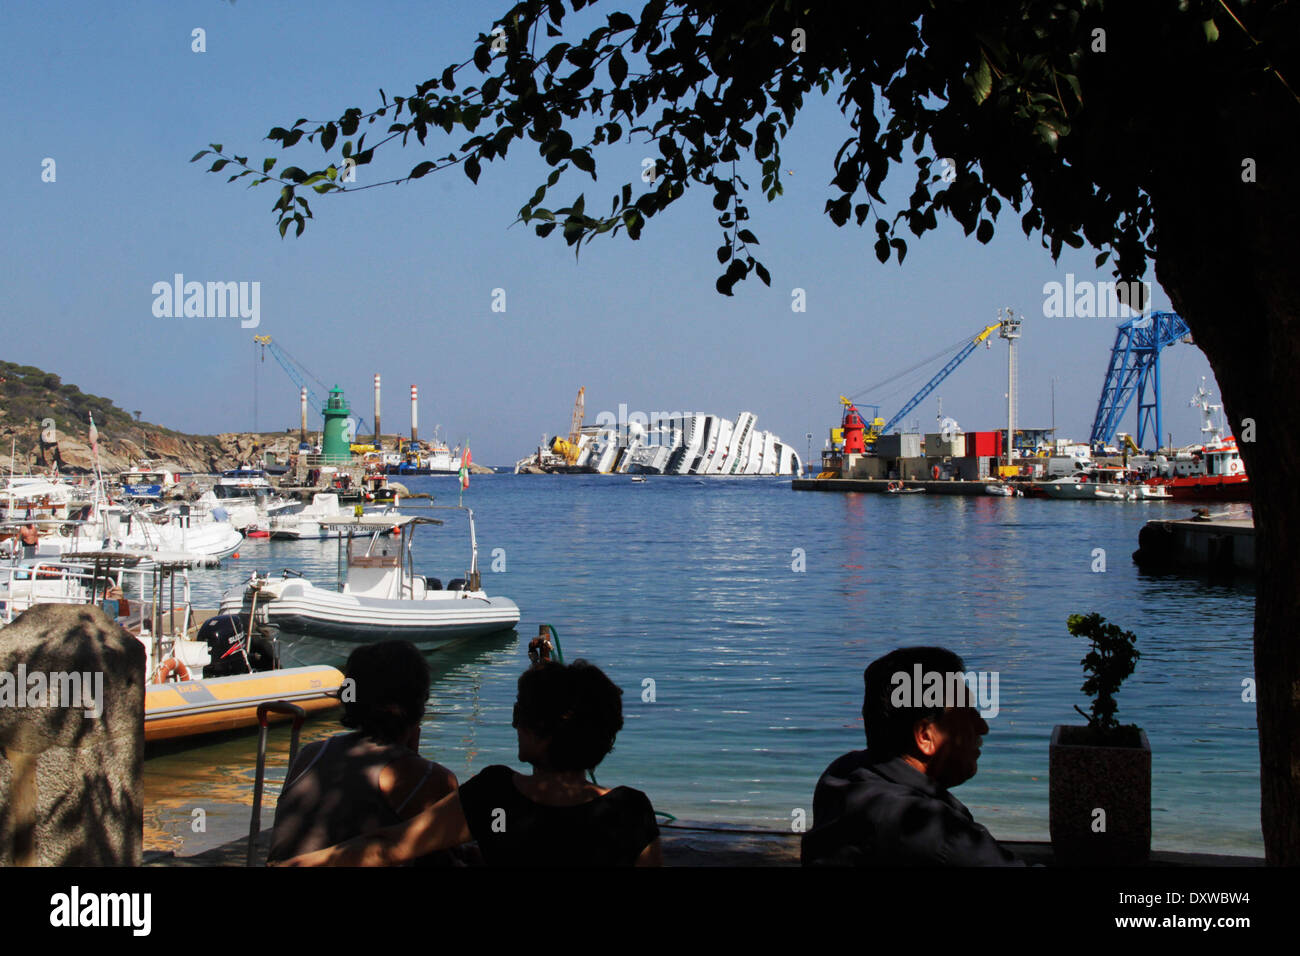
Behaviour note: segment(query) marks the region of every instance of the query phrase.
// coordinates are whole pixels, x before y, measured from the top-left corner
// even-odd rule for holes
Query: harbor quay
[[[933,494],[960,496],[986,496],[988,481],[907,479],[897,480],[850,478],[801,478],[792,480],[792,489],[798,491],[813,491],[851,493],[856,492],[885,494],[900,486],[905,489],[917,489]]]

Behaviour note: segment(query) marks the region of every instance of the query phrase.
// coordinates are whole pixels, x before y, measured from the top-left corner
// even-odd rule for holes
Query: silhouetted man
[[[816,784],[813,827],[802,839],[803,865],[917,866],[936,865],[1019,865],[1020,861],[999,846],[987,829],[975,822],[969,811],[948,790],[975,776],[982,736],[990,731],[958,676],[966,672],[960,656],[941,648],[919,647],[898,649],[871,663],[864,673],[863,717],[869,749],[847,753],[832,763]]]

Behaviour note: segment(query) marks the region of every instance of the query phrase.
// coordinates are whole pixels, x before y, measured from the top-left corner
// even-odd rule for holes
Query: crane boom
[[[254,335],[254,342],[263,348],[263,351],[269,350],[278,363],[295,384],[301,389],[305,389],[311,404],[316,410],[317,414],[323,417],[322,411],[324,404],[308,383],[305,377],[299,369],[298,364],[268,335]],[[357,415],[358,435],[368,430],[368,421]]]
[[[572,412],[571,426],[568,438],[569,442],[576,446],[579,440],[581,429],[585,416],[585,386],[579,388]]]
[[[881,435],[887,433],[927,396],[983,342],[1001,326],[1000,322],[986,327],[972,339],[951,359],[882,427],[877,430],[874,425],[867,436],[868,445]]]

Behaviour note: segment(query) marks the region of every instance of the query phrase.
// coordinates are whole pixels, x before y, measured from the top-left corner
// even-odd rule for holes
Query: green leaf
[[[275,158],[265,158],[263,165],[263,174],[268,173],[275,165],[277,161]]]
[[[1212,18],[1204,21],[1202,26],[1207,42],[1214,43],[1219,37],[1219,32],[1217,26]]]
[[[771,287],[770,276],[768,271],[761,262],[754,261],[754,270],[758,277],[766,286]]]
[[[717,248],[716,255],[719,263],[725,263],[731,256],[731,250],[729,245],[723,244]]]
[[[190,162],[192,163],[196,161],[206,155],[211,151],[207,150],[201,150],[193,156]]]
[[[971,89],[977,104],[983,104],[991,94],[993,81],[990,65],[987,59],[981,54],[981,60],[974,73],[966,77],[966,83]]]
[[[338,129],[332,121],[324,127],[321,137],[321,145],[325,151],[331,149],[337,137]]]
[[[610,58],[608,66],[610,76],[616,88],[621,87],[628,73],[628,65],[621,51],[616,49]]]
[[[216,172],[228,165],[230,161],[225,159],[219,159],[212,164],[209,171],[212,172]]]
[[[481,171],[480,162],[477,156],[471,155],[464,161],[464,169],[466,174],[476,185]]]
[[[575,150],[569,154],[568,159],[574,166],[580,170],[589,173],[595,180],[595,162],[590,153],[584,150]]]
[[[426,161],[419,164],[410,171],[409,178],[414,179],[421,178],[434,169],[436,164],[431,161]]]
[[[751,231],[744,229],[740,229],[737,234],[738,239],[743,242],[749,244],[757,245],[759,242]]]
[[[994,233],[994,226],[988,219],[981,219],[976,232],[976,238],[980,243],[985,244],[992,240]]]
[[[284,238],[286,232],[291,220],[289,219],[281,219],[279,226],[279,230],[281,238]]]

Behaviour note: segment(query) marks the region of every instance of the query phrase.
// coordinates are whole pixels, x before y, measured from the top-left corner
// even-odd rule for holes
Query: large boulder
[[[29,862],[52,866],[139,865],[142,850],[145,647],[97,607],[77,605],[35,605],[0,631],[0,852],[0,865]]]

